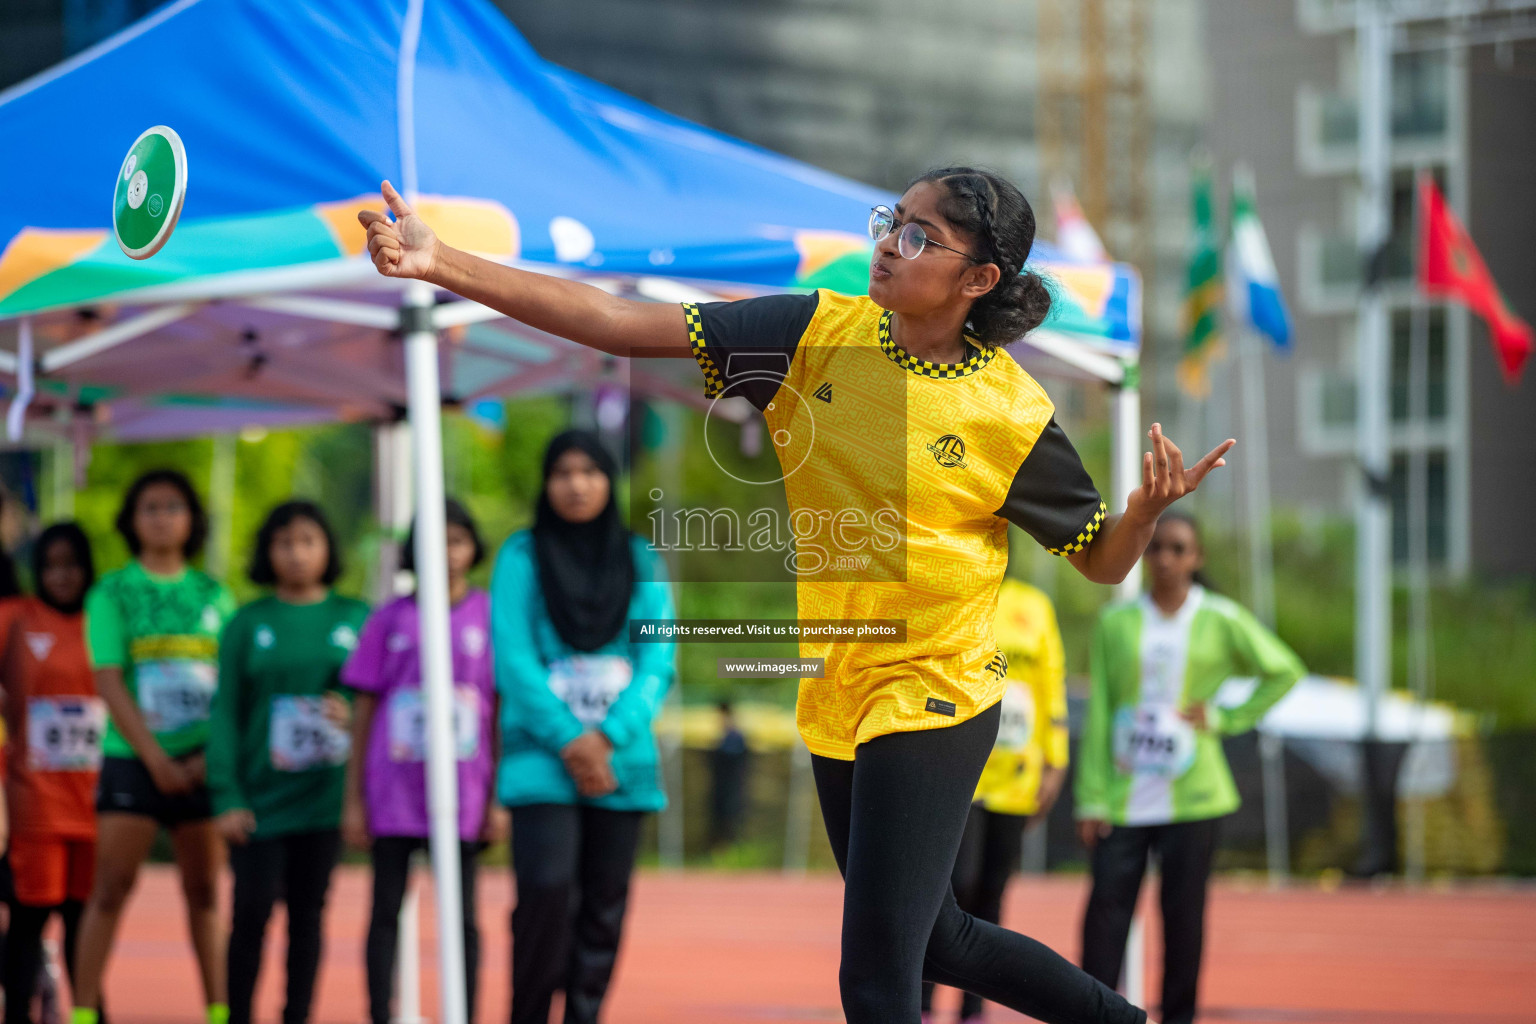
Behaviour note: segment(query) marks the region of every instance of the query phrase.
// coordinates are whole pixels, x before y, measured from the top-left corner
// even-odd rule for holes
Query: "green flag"
[[[1220,329],[1220,310],[1222,299],[1222,261],[1220,236],[1215,223],[1212,173],[1209,160],[1197,160],[1193,168],[1193,231],[1184,305],[1184,337],[1177,377],[1182,390],[1193,396],[1204,397],[1209,393],[1208,366],[1223,353]]]

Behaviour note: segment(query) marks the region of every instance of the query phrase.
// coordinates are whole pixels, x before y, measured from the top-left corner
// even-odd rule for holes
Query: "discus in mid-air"
[[[158,252],[170,237],[182,210],[187,184],[187,159],[181,137],[169,127],[158,125],[146,130],[135,140],[121,166],[116,179],[113,212],[113,227],[116,240],[124,253],[132,259],[146,259]]]

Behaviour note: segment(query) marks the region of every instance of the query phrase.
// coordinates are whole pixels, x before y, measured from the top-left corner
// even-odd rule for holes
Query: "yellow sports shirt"
[[[1068,761],[1068,732],[1064,648],[1053,605],[1041,590],[1014,579],[1004,579],[999,592],[995,628],[996,642],[1008,660],[1008,688],[1004,695],[998,736],[977,788],[974,799],[995,814],[1031,815],[1039,810],[1038,795],[1044,767],[1064,768]]]
[[[1084,549],[1103,522],[1106,508],[1073,447],[1054,420],[1054,407],[1042,388],[1004,351],[972,348],[962,363],[938,364],[910,357],[890,339],[890,314],[866,298],[822,292],[683,306],[694,355],[705,377],[707,397],[744,396],[762,411],[781,465],[795,544],[799,618],[905,621],[904,641],[801,639],[801,657],[825,659],[825,677],[801,679],[797,708],[798,728],[812,753],[851,760],[857,745],[881,735],[949,726],[969,719],[998,701],[1006,688],[1007,661],[994,638],[993,621],[1008,555],[1007,524],[1013,521],[1048,549],[1063,554]]]

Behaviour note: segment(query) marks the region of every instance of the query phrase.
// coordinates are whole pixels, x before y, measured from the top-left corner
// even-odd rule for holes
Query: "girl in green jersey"
[[[228,589],[189,564],[200,553],[209,528],[202,504],[184,473],[163,468],[143,474],[128,490],[115,524],[134,558],[128,565],[99,579],[86,600],[86,641],[99,692],[109,716],[98,788],[98,850],[93,890],[82,921],[75,986],[75,1024],[96,1024],[102,979],[118,920],[158,831],[169,830],[187,907],[188,922],[211,1024],[226,1020],[223,931],[218,919],[217,882],[225,857],[213,818],[206,778],[209,709],[218,682],[218,639],[235,603]]]
[[[1144,555],[1152,589],[1138,600],[1111,606],[1100,618],[1093,640],[1088,721],[1078,757],[1075,804],[1081,838],[1092,851],[1093,886],[1083,925],[1083,969],[1107,985],[1118,984],[1127,936],[1149,853],[1155,849],[1159,856],[1164,937],[1163,1024],[1188,1024],[1194,1019],[1206,896],[1219,819],[1237,809],[1240,801],[1222,747],[1222,737],[1248,731],[1305,673],[1297,655],[1242,607],[1202,586],[1203,552],[1195,522],[1185,514],[1164,512]],[[1242,706],[1223,710],[1212,702],[1221,683],[1234,676],[1256,676],[1258,685]]]
[[[322,953],[322,917],[333,869],[341,851],[340,818],[349,748],[349,705],[340,688],[339,671],[356,644],[368,608],[363,602],[334,594],[330,588],[342,571],[333,535],[321,509],[308,501],[291,501],[274,508],[258,532],[249,575],[254,583],[272,588],[272,593],[243,607],[225,629],[220,646],[220,684],[213,707],[207,772],[219,827],[229,844],[235,883],[228,960],[230,1024],[247,1024],[252,1018],[252,1006],[268,920],[280,897],[287,907],[288,967],[283,1024],[307,1023]]]

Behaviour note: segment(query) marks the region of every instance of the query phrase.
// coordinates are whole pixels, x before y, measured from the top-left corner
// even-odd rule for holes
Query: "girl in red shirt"
[[[105,717],[83,641],[83,598],[95,578],[89,540],[74,522],[49,526],[33,548],[37,597],[16,597],[0,603],[0,685],[4,690],[8,769],[5,788],[11,819],[11,860],[15,897],[2,981],[7,995],[5,1024],[26,1024],[38,971],[42,932],[50,916],[57,911],[65,923],[65,961],[72,974],[78,922],[93,881],[96,831],[94,802]]]

